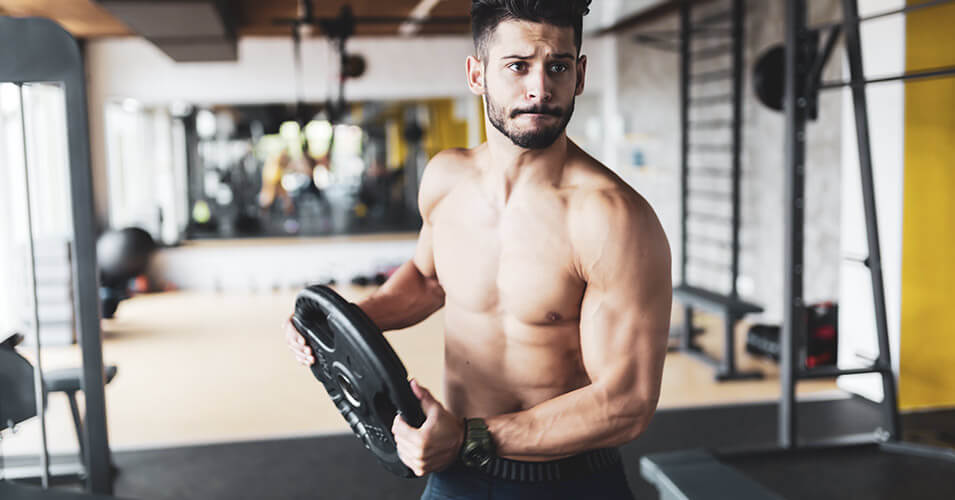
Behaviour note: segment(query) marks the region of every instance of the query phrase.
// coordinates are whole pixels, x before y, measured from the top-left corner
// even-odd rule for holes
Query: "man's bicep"
[[[440,153],[429,161],[424,170],[418,192],[418,206],[422,221],[422,226],[419,234],[413,261],[422,275],[428,278],[436,277],[434,261],[432,219],[434,210],[448,190],[447,154]]]
[[[423,276],[427,278],[436,278],[436,271],[434,258],[433,241],[433,231],[431,225],[425,220],[419,233],[414,256],[413,261],[415,265]]]
[[[668,336],[671,294],[669,283],[661,283],[655,292],[632,290],[645,286],[621,281],[607,288],[588,285],[582,304],[580,328],[583,363],[592,381],[596,383],[606,384],[611,391],[635,392],[641,396],[653,400],[657,398]]]
[[[610,391],[634,394],[655,404],[658,394],[668,335],[672,292],[669,248],[661,228],[654,223],[650,228],[635,225],[630,234],[617,234],[624,240],[618,244],[608,243],[599,260],[588,267],[587,286],[581,308],[581,346],[584,365],[593,382],[606,384]]]

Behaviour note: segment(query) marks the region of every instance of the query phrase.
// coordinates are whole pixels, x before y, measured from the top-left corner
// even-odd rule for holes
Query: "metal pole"
[[[41,454],[41,486],[46,490],[49,486],[49,458],[45,414],[45,391],[42,368],[40,329],[38,303],[35,251],[33,237],[32,206],[28,161],[27,131],[25,117],[26,113],[23,92],[23,83],[17,83],[20,110],[21,134],[23,153],[23,166],[26,207],[27,239],[27,246],[29,258],[28,266],[30,278],[32,309],[33,337],[36,350],[36,357],[33,364],[34,370],[34,382],[37,413],[40,423],[42,449]]]
[[[783,305],[784,317],[781,339],[780,367],[781,391],[778,420],[779,424],[778,439],[780,447],[787,449],[796,446],[796,431],[797,425],[795,391],[798,351],[796,344],[805,331],[803,300],[803,262],[805,134],[808,102],[805,93],[805,76],[808,66],[806,19],[807,15],[806,0],[788,0],[786,6],[785,47],[785,82],[784,105],[786,122],[785,139],[785,184],[784,301]]]
[[[878,366],[883,368],[882,374],[884,399],[882,404],[883,416],[890,439],[900,439],[900,431],[896,397],[896,386],[891,362],[886,313],[879,237],[875,199],[867,109],[867,99],[864,85],[851,85],[854,107],[861,179],[869,255],[868,264],[871,276],[876,325],[879,348]],[[860,81],[864,80],[857,0],[843,0],[844,26],[850,74],[850,81]]]
[[[740,251],[739,238],[741,222],[740,191],[741,181],[742,114],[743,72],[744,23],[743,0],[733,0],[732,10],[733,52],[732,57],[733,70],[732,162],[732,214],[731,257],[732,255],[730,294],[733,298],[738,298],[737,281],[739,273],[739,255]],[[733,349],[733,345],[727,345],[726,350],[729,355]]]
[[[688,198],[688,186],[689,170],[688,166],[689,144],[689,105],[690,43],[691,29],[690,22],[690,5],[688,0],[682,0],[680,7],[680,100],[681,140],[680,193],[681,215],[682,220],[681,229],[681,240],[680,279],[683,285],[688,284],[688,271],[689,249],[688,226],[689,215]],[[693,346],[693,337],[694,329],[692,308],[687,302],[684,306],[684,332],[680,342],[682,350],[690,350]]]
[[[820,90],[826,90],[848,86],[860,86],[877,83],[883,83],[887,82],[948,77],[955,75],[955,67],[944,67],[942,68],[928,69],[909,72],[899,75],[869,79],[862,79],[858,80],[852,79],[848,81],[826,82],[820,85]]]
[[[681,282],[687,285],[688,247],[688,183],[689,171],[688,166],[689,144],[689,85],[690,63],[690,6],[689,1],[683,0],[680,7],[680,83],[681,145],[681,181],[680,185],[682,222],[681,229]],[[687,332],[688,337],[692,334]]]
[[[92,178],[89,160],[89,139],[86,96],[84,82],[81,77],[74,77],[65,87],[67,110],[68,141],[70,152],[70,181],[74,247],[73,272],[74,291],[73,296],[81,347],[83,375],[81,385],[85,399],[84,437],[86,444],[84,461],[87,467],[87,488],[91,493],[112,494],[112,475],[105,402],[105,384],[100,323],[95,234],[96,227],[93,212]]]

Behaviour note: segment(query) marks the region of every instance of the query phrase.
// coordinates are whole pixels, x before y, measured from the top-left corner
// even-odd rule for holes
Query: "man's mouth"
[[[540,117],[558,117],[560,113],[548,111],[520,111],[514,113],[513,117],[521,116]]]

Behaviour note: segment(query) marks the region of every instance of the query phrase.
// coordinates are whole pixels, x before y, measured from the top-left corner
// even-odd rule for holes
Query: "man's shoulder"
[[[454,176],[465,175],[474,171],[476,163],[481,147],[471,149],[461,148],[453,148],[442,150],[430,159],[425,169],[425,177]]]
[[[478,149],[453,148],[441,151],[430,159],[422,176],[419,189],[419,209],[422,215],[426,217],[441,200],[466,176],[473,175]]]
[[[595,229],[611,229],[618,230],[629,227],[635,229],[650,219],[656,220],[656,216],[652,208],[646,200],[629,186],[621,183],[596,183],[592,185],[576,187],[569,196],[568,205],[571,223],[580,225]]]
[[[654,210],[644,197],[623,181],[613,176],[609,180],[596,181],[575,189],[568,202],[568,233],[576,256],[578,268],[585,280],[610,278],[632,264],[632,260],[637,256],[648,257],[647,264],[669,269],[669,245],[663,228]]]
[[[587,220],[637,216],[644,215],[648,211],[652,214],[652,209],[643,197],[605,165],[585,153],[574,158],[568,181],[568,195],[569,207],[573,215],[577,215]]]
[[[608,168],[591,158],[577,164],[573,187],[568,194],[568,220],[571,237],[577,243],[584,245],[634,239],[655,238],[662,235],[662,229],[657,216],[649,202],[626,182]]]

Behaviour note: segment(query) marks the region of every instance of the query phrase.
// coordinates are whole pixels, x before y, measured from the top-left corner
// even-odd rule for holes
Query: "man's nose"
[[[545,70],[541,69],[536,71],[532,71],[527,75],[526,98],[529,101],[546,103],[551,101],[552,97],[552,83]]]

